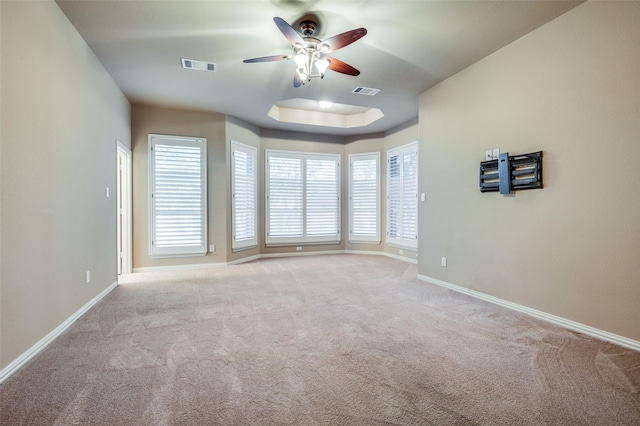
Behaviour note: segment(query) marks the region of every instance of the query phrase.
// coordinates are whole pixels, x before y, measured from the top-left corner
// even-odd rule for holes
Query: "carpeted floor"
[[[640,425],[640,354],[569,331],[417,280],[415,265],[377,256],[330,255],[262,260],[232,267],[157,274],[133,274],[65,333],[0,387],[0,425],[379,425]]]

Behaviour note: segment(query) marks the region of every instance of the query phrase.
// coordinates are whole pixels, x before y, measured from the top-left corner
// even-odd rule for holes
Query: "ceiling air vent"
[[[215,72],[217,71],[217,67],[215,63],[200,61],[189,59],[181,58],[182,67],[186,69],[190,69],[206,71]]]
[[[362,95],[373,96],[380,92],[380,89],[371,88],[363,87],[360,86],[355,88],[352,92],[352,93]]]

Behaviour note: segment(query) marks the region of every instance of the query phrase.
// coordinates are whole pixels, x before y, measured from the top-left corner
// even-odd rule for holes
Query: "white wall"
[[[83,40],[53,1],[15,2],[1,1],[1,17],[1,181],[1,239],[0,368],[6,366],[48,334],[88,302],[116,281],[116,140],[130,147],[130,105],[126,99]],[[91,271],[91,283],[85,284],[85,271]],[[112,195],[107,199],[104,192],[108,186]]]
[[[419,226],[420,234],[419,273],[640,341],[640,190],[636,187],[640,179],[640,2],[587,2],[554,20],[420,95],[420,191],[427,193],[427,203],[421,203]],[[497,147],[511,154],[544,151],[544,189],[520,191],[509,197],[478,191],[478,168],[486,149]],[[446,269],[439,266],[441,255],[449,258]]]

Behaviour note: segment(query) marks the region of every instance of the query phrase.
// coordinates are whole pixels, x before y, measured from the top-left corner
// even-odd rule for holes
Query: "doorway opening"
[[[125,274],[131,273],[132,267],[132,170],[131,153],[130,149],[118,141],[117,144],[117,272],[118,276]]]

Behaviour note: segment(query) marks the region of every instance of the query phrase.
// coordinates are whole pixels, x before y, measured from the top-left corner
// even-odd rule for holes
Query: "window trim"
[[[314,244],[339,244],[341,240],[341,156],[340,154],[318,153],[265,149],[265,168],[264,172],[265,184],[265,203],[264,207],[265,217],[265,242],[266,246],[307,245]],[[297,159],[302,161],[302,234],[299,236],[275,237],[270,236],[270,204],[269,200],[271,183],[269,162],[272,157]],[[308,199],[307,194],[307,162],[310,160],[330,160],[335,162],[336,172],[336,191],[337,195],[336,208],[336,225],[337,231],[335,234],[323,236],[309,236],[307,230],[307,203]]]
[[[231,242],[233,251],[239,251],[257,247],[258,243],[257,238],[258,232],[257,228],[258,218],[258,207],[257,202],[258,198],[257,173],[257,148],[252,146],[246,145],[232,140],[230,145],[231,163],[231,220],[232,224],[231,229]],[[254,157],[253,164],[253,205],[254,217],[253,238],[249,238],[241,241],[236,241],[236,191],[235,180],[236,182],[235,165],[235,154],[238,150]]]
[[[380,152],[371,152],[367,153],[349,154],[349,217],[349,243],[370,243],[379,244],[381,240],[380,201],[380,180],[381,176],[380,169]],[[375,205],[376,227],[376,232],[374,236],[368,235],[354,234],[354,208],[353,204],[354,194],[354,185],[353,174],[354,170],[353,163],[358,160],[362,161],[369,160],[375,160],[376,164],[376,196]]]
[[[386,200],[387,198],[386,209],[386,244],[393,246],[413,250],[417,250],[418,246],[418,193],[419,171],[417,165],[419,151],[418,150],[418,142],[417,141],[387,150],[387,160],[386,158],[387,168],[386,174],[387,180],[386,184],[387,188]],[[393,156],[398,155],[402,156],[414,152],[416,155],[416,181],[415,194],[416,210],[415,237],[411,241],[403,237],[402,223],[400,223],[400,237],[393,237],[390,235],[391,207],[390,203],[391,191],[391,177],[390,160]],[[405,201],[403,196],[404,176],[404,163],[400,162],[401,168],[400,173],[401,211],[404,210],[404,205]]]
[[[207,251],[208,220],[207,197],[207,138],[152,134],[148,134],[148,219],[149,223],[148,228],[148,239],[149,255],[154,258],[169,257],[181,257],[202,256],[206,255]],[[201,199],[200,212],[201,225],[200,234],[200,245],[196,246],[157,247],[154,243],[156,214],[154,201],[155,185],[155,154],[154,147],[159,144],[168,145],[186,145],[197,146],[200,150],[200,195]]]

